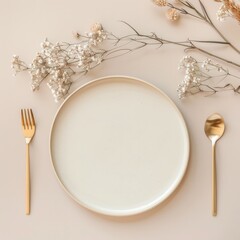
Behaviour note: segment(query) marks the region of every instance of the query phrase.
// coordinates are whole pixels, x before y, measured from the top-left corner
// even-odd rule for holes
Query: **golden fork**
[[[26,215],[29,215],[30,213],[30,162],[29,145],[35,133],[36,126],[35,123],[34,116],[32,110],[33,109],[21,109],[21,119],[23,131],[23,133],[26,143]]]

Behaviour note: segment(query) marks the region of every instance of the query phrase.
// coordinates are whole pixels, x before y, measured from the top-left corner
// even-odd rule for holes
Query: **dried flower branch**
[[[181,41],[175,41],[168,39],[159,37],[156,33],[147,34],[143,34],[129,24],[125,22],[122,23],[126,24],[133,32],[134,33],[121,37],[116,37],[115,35],[111,35],[112,39],[108,39],[115,41],[114,45],[118,47],[113,49],[115,53],[118,48],[122,50],[124,50],[120,48],[123,46],[121,45],[124,41],[124,46],[126,47],[133,43],[138,44],[136,48],[136,44],[133,48],[129,47],[124,49],[128,53],[133,51],[144,47],[153,45],[159,48],[163,46],[164,45],[170,45],[170,44],[178,46],[183,47],[185,52],[190,51],[197,51],[204,54],[219,60],[223,61],[236,67],[240,67],[240,63],[234,62],[226,58],[224,58],[216,54],[210,52],[206,50],[199,46],[198,47],[198,43],[215,44],[224,44],[229,45],[229,42],[221,41],[205,41],[189,39]],[[111,49],[108,51],[107,55],[111,55],[113,53]]]
[[[209,16],[206,9],[201,1],[201,0],[198,1],[201,9],[199,9],[192,4],[191,2],[184,0],[179,0],[177,1],[179,4],[167,3],[166,5],[168,8],[177,10],[180,14],[189,16],[203,21],[206,23],[217,32],[219,36],[223,39],[225,44],[227,44],[235,51],[240,54],[240,50],[235,47],[217,28],[212,21]],[[232,0],[220,0],[225,3],[222,4],[223,8],[229,7],[231,5],[233,8],[233,5],[230,4],[226,5],[225,2],[232,2]],[[240,18],[240,8],[239,6],[235,4],[235,14],[238,12]],[[223,15],[227,14],[229,16],[230,13],[227,9],[227,12],[225,11],[222,12],[222,17],[218,16],[218,17],[223,18]],[[178,6],[181,4],[181,7]]]
[[[222,39],[222,41],[212,40],[207,41],[190,39],[191,38],[181,41],[174,41],[170,39],[159,37],[156,33],[144,34],[139,31],[126,22],[122,22],[131,30],[130,34],[120,37],[103,29],[102,24],[94,24],[88,34],[84,35],[75,32],[77,43],[68,43],[62,42],[54,44],[46,39],[41,45],[42,49],[35,57],[29,66],[17,56],[13,56],[12,67],[16,73],[23,71],[29,72],[32,83],[32,90],[37,90],[45,79],[56,101],[63,99],[67,94],[73,82],[81,77],[100,64],[104,61],[127,54],[148,46],[154,46],[158,48],[167,45],[175,45],[181,47],[186,51],[197,51],[214,59],[231,65],[240,69],[240,63],[232,61],[213,52],[210,52],[204,48],[204,44],[219,45],[225,45],[233,49],[236,53],[240,54],[240,52],[215,26],[209,16],[204,6],[200,0],[198,8],[188,1],[184,0],[178,0],[177,3],[170,3],[165,0],[152,0],[157,5],[163,7],[167,7],[171,15],[171,20],[176,20],[179,16],[179,14],[191,17],[202,21],[214,29]],[[229,73],[228,69],[221,66],[211,60],[207,60],[200,66],[200,62],[193,58],[188,56],[183,59],[181,63],[181,67],[185,72],[185,79],[179,84],[178,93],[180,98],[200,92],[215,93],[221,90],[232,90],[239,93],[240,87],[234,87],[231,83],[227,83],[218,87],[216,81],[212,84],[211,80],[221,77],[225,79],[230,77],[239,78]],[[221,73],[214,76],[210,74],[207,70],[210,66],[214,69]],[[107,48],[103,48],[101,44],[103,41],[109,44]]]

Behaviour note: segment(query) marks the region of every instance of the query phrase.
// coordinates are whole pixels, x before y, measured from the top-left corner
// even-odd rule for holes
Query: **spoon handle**
[[[215,143],[213,143],[212,146],[212,215],[215,216],[217,215],[217,182],[216,165],[216,160],[215,156],[216,158],[215,149]]]

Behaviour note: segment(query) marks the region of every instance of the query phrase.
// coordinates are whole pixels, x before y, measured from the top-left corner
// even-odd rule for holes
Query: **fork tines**
[[[35,121],[34,116],[32,110],[33,109],[21,109],[21,119],[23,128],[26,129],[33,128],[35,125]]]

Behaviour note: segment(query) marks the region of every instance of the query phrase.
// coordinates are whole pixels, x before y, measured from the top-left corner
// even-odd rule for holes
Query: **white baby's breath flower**
[[[28,66],[18,57],[20,56],[14,55],[13,54],[13,58],[11,64],[11,68],[12,68],[14,72],[14,76],[19,72],[24,71],[28,69]]]
[[[51,43],[47,38],[41,44],[41,51],[37,53],[29,67],[24,62],[20,60],[19,56],[14,55],[13,57],[11,66],[15,73],[25,70],[27,70],[31,77],[31,86],[33,91],[38,90],[42,82],[46,79],[47,85],[51,91],[56,102],[64,98],[73,82],[72,77],[77,74],[80,73],[84,74],[102,62],[102,53],[98,49],[98,45],[104,41],[107,37],[107,33],[103,28],[101,24],[97,23],[92,26],[91,31],[77,43],[72,44],[64,42]]]
[[[217,15],[217,19],[220,21],[225,21],[226,18],[231,16],[231,14],[225,4],[222,4],[219,8],[216,14]]]
[[[194,58],[190,56],[185,56],[180,62],[179,69],[184,71],[184,77],[178,86],[177,92],[180,99],[184,98],[188,95],[191,95],[200,92],[216,93],[218,91],[217,84],[223,81],[227,76],[231,75],[228,69],[219,64],[212,60],[213,59],[208,58],[201,62],[198,61]],[[223,87],[224,89],[224,84]]]
[[[91,32],[95,32],[96,33],[103,30],[103,28],[101,24],[100,23],[96,23],[94,24],[93,24],[91,28],[90,27]]]
[[[231,17],[236,19],[239,23],[240,21],[240,1],[238,0],[221,0],[222,3],[218,11],[217,12],[217,19],[220,21],[224,21],[227,17]]]
[[[184,56],[184,58],[180,61],[179,68],[185,71],[185,75],[183,80],[182,81],[178,86],[178,88],[177,90],[179,99],[185,98],[187,94],[189,89],[190,88],[194,85],[198,84],[200,80],[199,76],[199,67],[197,62],[193,57],[189,56]]]

